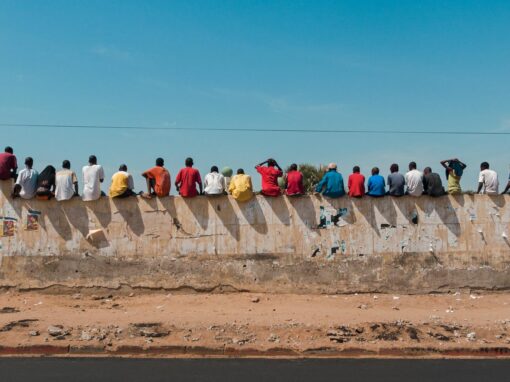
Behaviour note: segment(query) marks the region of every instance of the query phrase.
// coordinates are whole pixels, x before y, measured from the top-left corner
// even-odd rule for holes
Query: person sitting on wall
[[[180,170],[176,178],[175,185],[177,190],[182,197],[196,197],[199,193],[202,194],[202,183],[199,171],[193,167],[193,159],[188,157],[185,161],[185,167]],[[197,183],[200,191],[198,193],[196,187]]]
[[[16,179],[17,175],[16,176],[17,166],[17,161],[16,157],[13,153],[12,147],[8,146],[5,149],[4,153],[0,153],[0,180]]]
[[[330,163],[328,166],[328,171],[324,175],[321,180],[317,185],[315,189],[316,192],[330,198],[336,198],[341,197],[345,195],[344,182],[342,175],[337,170],[337,165],[334,163]]]
[[[388,190],[387,194],[393,196],[399,197],[405,195],[405,179],[403,175],[399,171],[399,165],[395,163],[390,166],[390,173],[387,178]]]
[[[13,190],[11,197],[15,198],[20,197],[24,199],[30,199],[34,197],[37,189],[38,172],[32,168],[33,166],[33,160],[30,156],[25,159],[25,168],[20,171],[18,175]]]
[[[281,195],[281,191],[278,182],[278,178],[282,176],[283,172],[281,168],[274,159],[271,158],[267,160],[258,164],[255,168],[262,178],[262,187],[261,194],[267,196],[275,197]],[[262,165],[267,164],[267,167]]]
[[[104,180],[104,172],[103,167],[97,164],[97,159],[95,155],[91,155],[89,158],[89,164],[83,167],[82,171],[84,183],[83,188],[82,201],[91,201],[96,200],[105,195],[101,190],[101,184]]]
[[[69,200],[74,196],[79,196],[78,189],[78,180],[76,175],[74,171],[71,171],[71,164],[69,160],[64,160],[62,164],[62,169],[56,173],[55,188],[55,196],[56,200],[60,201]]]
[[[206,175],[204,179],[204,191],[206,195],[220,195],[225,194],[225,180],[223,175],[219,173],[219,170],[217,166],[211,166],[211,172]]]
[[[446,172],[446,176],[448,183],[448,194],[457,194],[461,193],[461,189],[460,182],[464,170],[467,166],[457,158],[449,159],[441,161],[441,165],[445,168]]]
[[[298,169],[297,164],[291,164],[288,171],[285,175],[285,180],[286,188],[285,193],[289,196],[297,196],[305,194],[303,180],[303,175]]]
[[[36,198],[39,200],[47,200],[51,199],[54,195],[55,189],[56,174],[56,170],[53,166],[49,165],[39,174],[38,179],[36,194]]]
[[[234,199],[240,202],[244,202],[249,200],[254,196],[253,190],[252,181],[250,176],[245,174],[243,169],[241,168],[237,170],[237,174],[232,177],[229,186],[229,191]]]
[[[151,196],[155,196],[162,197],[170,195],[171,179],[169,171],[164,167],[164,158],[157,158],[155,162],[155,166],[142,173],[142,177],[146,178],[147,189],[147,193],[144,193],[142,196],[146,198],[151,198]]]
[[[445,191],[439,174],[432,172],[432,170],[429,166],[424,169],[423,182],[423,187],[424,189],[423,194],[435,197],[441,196],[445,194]]]
[[[115,173],[112,177],[112,182],[109,191],[109,196],[112,198],[123,198],[131,196],[135,196],[136,194],[133,190],[134,186],[134,182],[131,174],[127,172],[128,170],[127,165],[123,164],[119,167],[119,171]]]
[[[406,195],[409,195],[417,197],[423,195],[423,176],[421,172],[417,170],[417,166],[416,162],[412,161],[408,165],[409,171],[405,175],[405,180],[407,188]]]
[[[353,166],[353,173],[349,176],[348,181],[348,194],[350,197],[361,198],[365,193],[365,177],[360,172],[360,166]]]
[[[379,167],[374,167],[371,172],[372,175],[369,177],[367,187],[368,188],[367,195],[374,197],[381,197],[385,195],[385,181],[383,176],[379,175]]]
[[[497,195],[499,191],[499,182],[497,173],[494,171],[489,169],[489,162],[483,162],[480,166],[479,182],[478,187],[477,193],[492,195]]]

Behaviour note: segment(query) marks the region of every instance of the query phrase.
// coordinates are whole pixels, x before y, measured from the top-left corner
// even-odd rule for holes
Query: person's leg
[[[120,195],[116,197],[119,198],[125,198],[131,196],[136,196],[136,193],[132,191],[134,190],[128,189],[123,193]]]

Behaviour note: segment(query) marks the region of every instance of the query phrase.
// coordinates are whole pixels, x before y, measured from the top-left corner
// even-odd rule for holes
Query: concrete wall
[[[412,293],[455,290],[459,288],[505,289],[510,287],[509,196],[464,195],[436,198],[422,197],[342,199],[331,200],[317,196],[268,198],[260,196],[243,205],[228,197],[198,197],[191,200],[176,197],[148,200],[135,197],[113,201],[105,197],[98,201],[85,203],[78,199],[66,202],[10,200],[7,196],[10,186],[3,181],[0,205],[3,216],[17,219],[14,236],[0,237],[0,287],[35,288],[53,287],[162,288],[189,291],[230,291],[235,290],[303,293],[402,292]],[[337,223],[318,229],[321,205],[327,214],[339,215]],[[38,230],[26,230],[28,210],[40,211]]]

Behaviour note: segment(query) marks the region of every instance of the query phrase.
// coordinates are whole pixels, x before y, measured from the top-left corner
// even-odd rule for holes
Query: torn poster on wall
[[[320,219],[319,223],[318,228],[324,228],[328,229],[334,226],[340,227],[349,224],[343,219],[349,215],[349,210],[346,208],[342,208],[336,209],[329,207],[320,206]]]
[[[29,209],[28,211],[26,223],[25,230],[31,231],[35,231],[39,229],[39,218],[42,212]]]
[[[1,227],[0,234],[5,237],[14,236],[16,229],[17,218],[5,217],[0,217]]]

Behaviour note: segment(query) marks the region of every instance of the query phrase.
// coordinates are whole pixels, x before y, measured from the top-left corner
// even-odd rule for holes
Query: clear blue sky
[[[108,124],[220,128],[273,128],[510,131],[510,1],[502,1],[192,1],[37,1],[1,0],[0,5],[0,123]],[[385,175],[394,160],[404,168],[410,160],[416,160],[420,169],[428,165],[439,171],[439,160],[457,156],[469,165],[462,182],[463,189],[475,189],[480,161],[487,160],[500,174],[501,183],[506,183],[509,165],[508,150],[509,136],[384,136],[227,132],[72,130],[68,128],[46,129],[1,127],[1,145],[12,144],[18,157],[33,156],[37,170],[50,163],[58,167],[63,159],[69,159],[79,174],[90,153],[96,153],[109,178],[120,163],[126,162],[139,187],[143,184],[138,174],[152,165],[157,156],[164,157],[174,179],[186,156],[192,156],[203,174],[213,165],[241,167],[254,175],[253,165],[272,155],[284,166],[294,162],[326,163],[337,161],[341,172],[347,175],[357,163],[366,175],[377,164]]]

